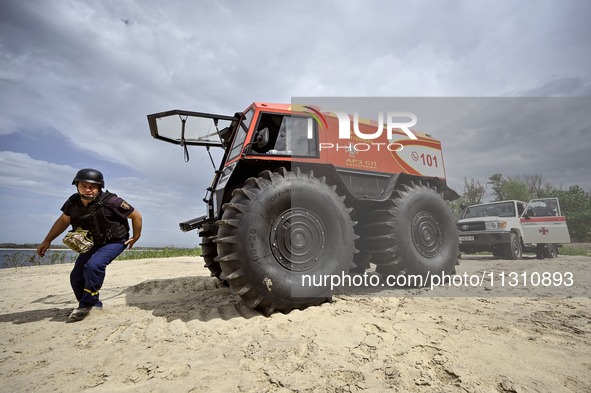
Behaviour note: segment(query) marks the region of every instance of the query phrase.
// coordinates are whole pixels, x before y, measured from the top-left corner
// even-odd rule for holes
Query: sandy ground
[[[537,294],[532,287],[500,288],[498,281],[485,280],[479,288],[394,289],[360,293],[350,289],[321,306],[265,317],[247,308],[203,268],[202,258],[179,258],[114,262],[108,269],[106,282],[101,294],[106,309],[92,312],[85,321],[70,323],[67,316],[76,305],[67,280],[72,264],[0,270],[0,391],[179,392],[385,392],[591,392],[591,281],[586,277],[591,269],[591,258],[567,256],[541,261],[528,257],[522,261],[507,261],[491,257],[471,256],[463,259],[457,273],[478,276],[492,272],[494,278],[503,272],[573,272],[574,285],[554,287],[550,292]]]

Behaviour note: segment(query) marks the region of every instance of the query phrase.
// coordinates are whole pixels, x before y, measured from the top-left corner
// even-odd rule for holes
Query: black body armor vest
[[[70,219],[73,229],[80,228],[91,231],[95,245],[102,245],[110,243],[114,243],[126,239],[129,235],[129,227],[126,220],[122,221],[111,221],[105,216],[104,205],[110,198],[116,196],[115,194],[105,191],[98,200],[88,206],[81,206],[79,194],[73,194],[70,198],[71,205],[70,208]]]

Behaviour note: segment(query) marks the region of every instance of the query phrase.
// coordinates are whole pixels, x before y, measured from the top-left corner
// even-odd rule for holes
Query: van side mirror
[[[532,208],[528,208],[524,215],[525,220],[526,219],[530,219],[535,216],[534,212]]]

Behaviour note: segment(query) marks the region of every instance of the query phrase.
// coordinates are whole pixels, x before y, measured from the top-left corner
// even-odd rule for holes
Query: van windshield
[[[515,210],[513,202],[506,202],[502,203],[497,203],[485,205],[472,206],[466,209],[462,218],[494,217],[515,217]]]

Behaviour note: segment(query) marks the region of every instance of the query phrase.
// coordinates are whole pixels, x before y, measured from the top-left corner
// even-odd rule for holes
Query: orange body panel
[[[383,132],[375,139],[359,138],[353,131],[353,116],[350,116],[350,139],[339,139],[339,120],[334,113],[324,112],[319,108],[328,128],[326,128],[323,120],[317,123],[320,150],[318,158],[292,157],[264,157],[269,160],[330,164],[340,168],[387,173],[404,173],[421,176],[437,177],[441,179],[446,179],[440,141],[435,139],[424,133],[413,131],[418,139],[410,139],[401,129],[394,129],[390,141],[387,137],[386,126],[382,125]],[[252,106],[256,108],[255,119],[259,118],[260,111],[302,115],[311,117],[311,113],[302,111],[292,111],[292,106],[288,104],[275,104],[255,102]],[[360,118],[358,122],[359,131],[364,135],[375,134],[378,128],[378,122]],[[256,122],[252,121],[246,140],[250,142],[256,127]],[[261,159],[260,156],[252,155],[244,158]]]

